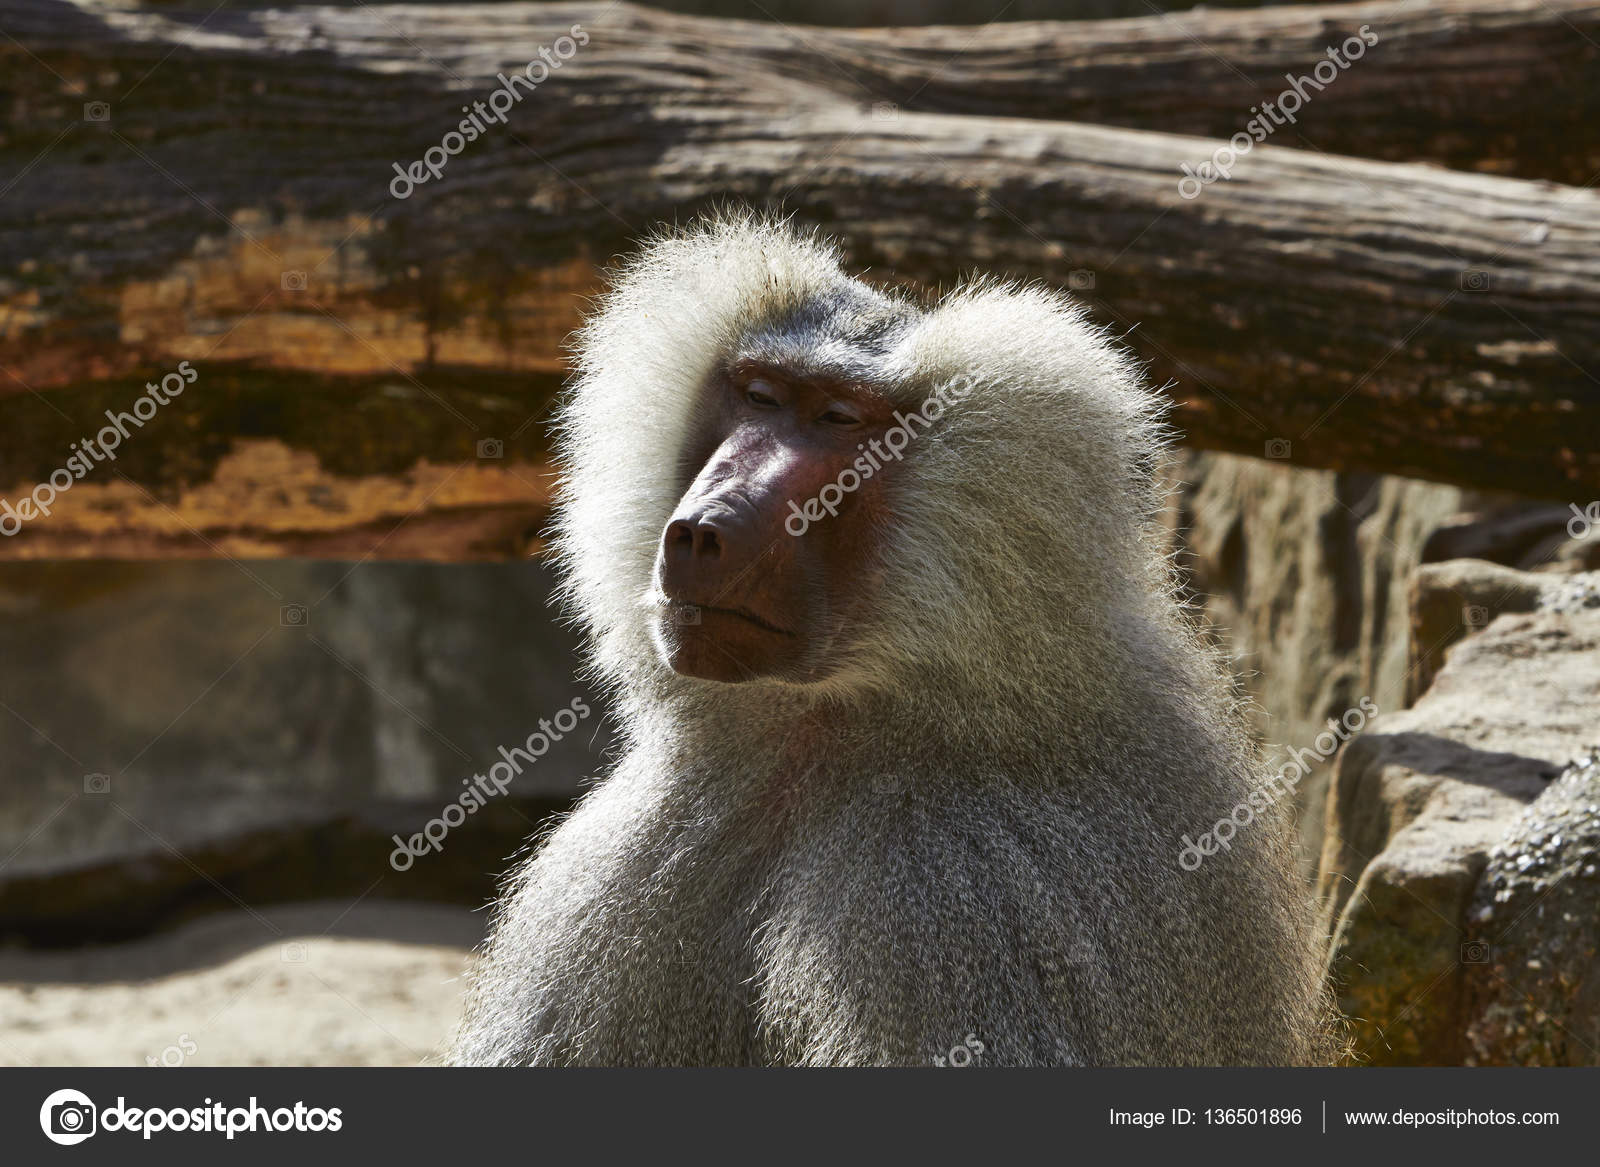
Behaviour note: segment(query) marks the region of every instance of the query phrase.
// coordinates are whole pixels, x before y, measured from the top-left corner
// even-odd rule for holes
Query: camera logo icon
[[[892,121],[899,115],[899,107],[896,103],[884,101],[873,103],[872,114],[875,119],[881,121]]]
[[[83,120],[87,122],[109,122],[111,115],[111,108],[109,103],[102,101],[86,102],[83,107]]]
[[[504,455],[504,444],[501,439],[491,438],[485,438],[478,441],[476,447],[477,457],[484,460],[493,459],[501,459]]]
[[[300,270],[290,270],[281,272],[281,290],[292,292],[302,292],[307,290],[307,272]]]
[[[1288,439],[1273,439],[1265,442],[1265,458],[1279,460],[1286,460],[1291,457],[1292,445]]]
[[[1470,941],[1461,945],[1461,962],[1468,964],[1485,964],[1490,962],[1490,949],[1488,944],[1482,941]]]
[[[281,607],[280,612],[280,624],[285,627],[303,627],[308,624],[309,614],[307,607],[300,604],[288,604]]]
[[[1459,287],[1462,292],[1480,293],[1489,291],[1491,287],[1491,275],[1488,271],[1479,269],[1467,269],[1459,273]]]
[[[871,788],[878,794],[884,796],[895,796],[901,794],[906,787],[900,775],[882,770],[871,778],[870,783]]]
[[[84,794],[89,795],[106,795],[110,793],[111,785],[111,775],[100,772],[86,774],[84,778]]]
[[[1480,605],[1463,606],[1462,613],[1463,622],[1468,628],[1479,629],[1486,627],[1490,619],[1490,614],[1488,608]]]
[[[40,1110],[40,1125],[45,1136],[58,1145],[77,1145],[97,1132],[97,1112],[94,1103],[83,1093],[69,1088],[52,1092],[45,1100]]]
[[[1093,291],[1096,286],[1096,272],[1089,269],[1077,269],[1068,273],[1068,288],[1072,291]]]

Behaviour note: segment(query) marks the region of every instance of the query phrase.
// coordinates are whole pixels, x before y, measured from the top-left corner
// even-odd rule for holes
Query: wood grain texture
[[[353,480],[410,472],[360,455],[373,425],[419,424],[408,464],[477,468],[473,448],[542,416],[562,370],[563,342],[607,263],[647,229],[731,199],[782,206],[842,237],[852,261],[882,279],[936,290],[979,268],[1071,287],[1169,383],[1176,423],[1195,446],[1584,500],[1600,491],[1600,201],[1592,189],[1321,153],[1334,150],[1584,181],[1596,161],[1597,4],[1385,3],[967,29],[828,30],[680,17],[619,4],[179,10],[76,0],[0,0],[0,496],[14,498],[60,462],[88,423],[185,358],[208,386],[250,380],[249,409],[187,394],[129,442],[126,475],[166,506],[213,486],[241,440],[276,441],[286,458],[313,454],[337,498],[388,497]],[[1380,41],[1271,138],[1193,200],[1179,195],[1180,164],[1204,160],[1245,123],[1252,107],[1364,24]],[[579,24],[590,42],[407,199],[391,195],[392,164],[416,161],[499,83]],[[99,553],[159,540],[143,513],[124,507],[122,534],[45,521],[0,544],[0,556]],[[477,495],[454,500],[462,518],[516,502],[520,532],[544,498],[507,475],[540,480],[538,442],[525,430]],[[327,516],[286,514],[265,485],[198,532],[319,530]],[[387,512],[351,507],[347,548],[373,553]],[[285,535],[238,545],[254,555],[331,545]],[[372,414],[387,384],[421,411]],[[466,553],[441,534],[437,558]]]

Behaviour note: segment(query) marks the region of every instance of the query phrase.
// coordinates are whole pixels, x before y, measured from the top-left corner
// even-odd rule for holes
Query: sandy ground
[[[53,952],[11,951],[0,953],[0,1065],[47,1066],[109,1065],[416,1065],[435,1060],[456,1025],[471,948],[480,940],[486,916],[459,909],[414,905],[329,903],[213,916],[170,933],[129,944]]]

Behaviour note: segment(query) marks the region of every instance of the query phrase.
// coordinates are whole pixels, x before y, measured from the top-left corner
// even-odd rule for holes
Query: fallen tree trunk
[[[170,17],[106,12],[108,27],[148,41],[120,46],[115,62],[141,75],[177,43],[235,47],[275,55],[285,64],[330,63],[487,82],[498,67],[519,67],[571,23],[585,24],[616,68],[664,72],[688,65],[697,86],[674,86],[673,103],[744,104],[793,83],[867,106],[882,102],[905,110],[1081,122],[1225,138],[1244,130],[1259,102],[1276,98],[1299,77],[1306,108],[1274,143],[1380,160],[1431,161],[1455,168],[1584,185],[1600,170],[1600,0],[1371,0],[1244,9],[1206,9],[1117,20],[992,22],[984,25],[872,29],[815,27],[685,16],[626,3],[452,5],[400,4],[210,15],[209,3]],[[3,0],[0,27],[40,56],[77,47],[106,0]],[[1312,69],[1365,28],[1368,43],[1336,81],[1317,85]]]
[[[102,554],[163,509],[185,516],[176,541],[193,549],[245,530],[233,554],[372,546],[386,523],[433,514],[430,468],[472,466],[473,494],[447,496],[463,519],[508,518],[480,548],[506,549],[544,504],[533,423],[561,370],[561,345],[604,262],[655,221],[679,219],[728,197],[786,206],[844,238],[852,260],[898,280],[933,288],[978,267],[1073,287],[1172,383],[1176,422],[1193,444],[1327,467],[1363,468],[1570,499],[1600,491],[1600,198],[1595,192],[1258,146],[1192,200],[1179,194],[1180,164],[1210,158],[1218,141],[1070,124],[886,109],[827,75],[841,67],[812,43],[821,33],[674,18],[620,6],[498,124],[422,182],[397,179],[509,73],[605,6],[410,7],[226,12],[204,21],[74,4],[0,0],[0,64],[14,90],[0,155],[8,185],[0,202],[0,394],[10,423],[0,435],[0,493],[9,498],[43,480],[112,403],[131,401],[143,379],[189,359],[206,387],[252,376],[258,394],[180,397],[127,442],[128,461],[73,488],[56,513],[0,544],[0,555]],[[313,457],[324,508],[299,514],[263,474],[228,477],[241,438],[280,443],[272,458]],[[384,404],[398,392],[432,420],[396,442]],[[324,403],[317,430],[286,406],[312,374]],[[927,32],[829,32],[885,52]],[[474,460],[484,441],[511,440],[507,458]],[[399,475],[374,494],[338,480]],[[1358,64],[1316,100],[1356,82]],[[143,511],[114,490],[140,487]]]
[[[1202,10],[1122,20],[995,23],[978,28],[753,30],[740,35],[777,42],[780,60],[802,47],[817,54],[815,82],[865,101],[891,100],[910,110],[1073,121],[1226,138],[1244,130],[1260,102],[1274,99],[1299,78],[1307,103],[1293,125],[1276,130],[1275,144],[1394,161],[1426,160],[1457,168],[1583,185],[1600,170],[1600,2],[1529,0],[1381,0],[1373,3]],[[1352,67],[1327,85],[1314,85],[1313,67],[1365,27],[1369,34]]]

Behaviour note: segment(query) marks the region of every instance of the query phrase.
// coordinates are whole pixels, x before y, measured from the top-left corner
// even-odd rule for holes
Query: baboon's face
[[[880,441],[895,419],[889,402],[864,385],[792,374],[777,365],[747,360],[713,377],[685,453],[684,479],[691,479],[664,531],[657,558],[655,640],[665,662],[681,675],[735,683],[769,676],[794,681],[818,680],[829,673],[841,632],[844,636],[866,590],[872,544],[887,514],[882,482],[897,469],[897,459]]]

